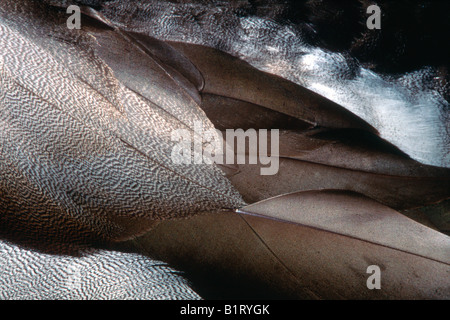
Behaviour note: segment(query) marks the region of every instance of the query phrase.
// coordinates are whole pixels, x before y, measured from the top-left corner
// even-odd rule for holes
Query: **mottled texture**
[[[53,300],[57,299],[72,300],[86,299],[90,300],[147,299],[159,300],[168,299],[197,299],[201,298],[189,287],[188,282],[175,270],[160,262],[135,254],[101,250],[91,250],[84,252],[82,256],[78,257],[51,255],[28,250],[4,241],[0,241],[0,300]]]
[[[448,199],[448,171],[422,166],[375,136],[376,132],[411,156],[423,162],[449,167],[448,104],[443,76],[432,66],[401,75],[379,75],[347,53],[329,51],[310,39],[325,34],[322,28],[299,21],[294,25],[282,19],[290,5],[273,0],[274,10],[258,5],[265,1],[103,1],[99,0],[59,1],[3,0],[0,7],[0,299],[176,299],[199,298],[180,275],[166,265],[132,253],[93,249],[93,244],[130,239],[146,233],[140,240],[106,246],[111,249],[122,246],[171,263],[181,262],[182,269],[204,275],[205,266],[240,278],[239,284],[256,281],[294,297],[323,298],[448,297],[448,243],[449,238],[418,225],[373,201],[356,195],[342,199],[339,192],[308,191],[297,196],[267,197],[293,191],[332,188],[358,191],[391,206],[405,208]],[[257,167],[241,166],[230,178],[237,192],[216,165],[176,165],[171,158],[173,129],[185,129],[193,135],[196,121],[211,129],[219,117],[224,128],[248,124],[273,127],[287,122],[287,114],[305,121],[297,130],[320,126],[335,128],[357,128],[374,132],[363,148],[357,143],[360,131],[333,132],[321,128],[284,136],[280,173],[262,180]],[[388,272],[386,292],[367,291],[365,267],[374,262]],[[84,6],[81,30],[67,30],[65,6],[72,3],[94,6],[98,13]],[[320,1],[309,0],[307,6],[320,17],[343,18],[347,15],[321,10]],[[248,217],[231,211],[245,205],[238,191],[247,199],[265,201],[245,208],[243,212],[268,217]],[[260,120],[254,113],[268,108]],[[363,46],[378,39],[369,36]],[[334,29],[324,40],[330,43]],[[210,107],[222,107],[222,115]],[[241,113],[228,116],[237,108]]]
[[[168,220],[161,222],[154,230],[134,241],[160,259],[164,259],[184,270],[197,273],[202,279],[209,275],[214,279],[223,277],[224,284],[214,290],[228,287],[232,294],[228,299],[245,296],[245,285],[253,284],[255,291],[248,298],[280,297],[289,299],[450,299],[450,238],[426,227],[371,199],[354,193],[332,190],[315,190],[284,195],[244,207],[237,213],[196,215],[184,221]],[[381,268],[381,290],[367,290],[367,268],[372,264]]]
[[[445,68],[419,66],[413,77],[424,77],[424,68],[436,78],[432,87],[422,87],[418,90],[411,90],[407,79],[396,80],[398,75],[387,76],[372,71],[367,65],[362,65],[345,51],[331,51],[318,45],[321,41],[333,38],[331,28],[339,21],[348,17],[341,15],[341,19],[334,17],[340,12],[334,11],[338,5],[311,0],[308,5],[311,15],[322,21],[318,27],[319,35],[304,15],[308,11],[301,11],[301,5],[294,11],[295,7],[288,13],[289,19],[296,21],[297,25],[272,20],[268,10],[256,11],[260,15],[252,15],[247,2],[199,1],[158,1],[144,2],[136,0],[122,1],[106,1],[99,10],[118,26],[126,30],[144,33],[159,39],[199,44],[219,49],[242,59],[261,70],[281,76],[305,87],[343,106],[376,128],[382,137],[395,145],[414,159],[426,164],[450,167],[450,123],[449,102],[445,100],[447,83]],[[394,29],[382,26],[383,37],[373,44],[361,37],[362,48],[369,51],[377,47],[377,61],[384,61],[390,52],[389,43],[393,44],[393,50],[397,50],[397,42],[402,43],[401,39],[383,40]],[[358,2],[350,10],[361,10],[361,15],[355,17],[355,24],[365,23],[364,7]],[[380,32],[370,30],[363,34],[375,39]],[[440,51],[441,41],[429,49]],[[352,22],[344,21],[345,28],[352,29]],[[334,16],[333,21],[327,20],[326,16]],[[285,13],[290,4],[285,3]],[[310,41],[312,33],[316,41]],[[398,19],[396,14],[389,20]],[[325,19],[331,26],[322,23]],[[401,34],[397,27],[395,34]]]
[[[173,163],[171,155],[175,142],[170,141],[172,131],[180,128],[192,131],[194,121],[202,121],[206,128],[213,127],[202,110],[171,75],[172,70],[148,56],[148,61],[138,60],[146,67],[150,78],[140,80],[141,87],[129,89],[121,80],[131,77],[112,61],[110,66],[99,56],[97,40],[83,30],[68,30],[65,25],[66,13],[24,0],[17,7],[17,1],[2,1],[0,8],[0,131],[0,188],[2,196],[0,202],[2,230],[38,240],[54,237],[67,238],[59,241],[73,242],[91,237],[105,239],[122,240],[143,232],[153,220],[188,216],[201,211],[240,207],[243,202],[221,171],[213,165],[178,165]],[[130,43],[126,50],[139,52],[139,48]],[[124,36],[117,32],[110,36],[122,41]],[[46,235],[41,228],[53,229],[52,234]],[[121,73],[121,79],[115,77],[116,71]]]

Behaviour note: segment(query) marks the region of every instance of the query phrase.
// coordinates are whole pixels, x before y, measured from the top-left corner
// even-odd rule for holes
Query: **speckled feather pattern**
[[[203,45],[221,50],[240,58],[259,69],[285,78],[309,89],[339,104],[366,121],[379,131],[381,137],[394,144],[414,159],[425,164],[450,167],[450,142],[449,133],[450,129],[449,102],[443,97],[445,81],[441,82],[440,72],[435,68],[427,68],[396,78],[386,77],[363,67],[348,54],[328,51],[310,44],[307,40],[308,36],[301,30],[287,23],[281,24],[266,18],[239,14],[239,4],[217,1],[170,2],[162,1],[143,2],[136,0],[103,2],[100,11],[116,25],[127,30],[144,33],[163,40],[177,41]],[[423,81],[428,82],[426,86],[418,88],[410,84]],[[430,78],[439,79],[434,81],[426,81]],[[305,29],[311,29],[310,25],[305,25]]]
[[[164,41],[178,41],[216,48],[244,60],[258,69],[283,77],[337,102],[375,127],[382,136],[415,159],[428,164],[449,167],[448,103],[440,90],[437,71],[430,67],[398,77],[381,76],[361,66],[356,60],[345,54],[324,50],[308,43],[301,29],[257,16],[241,15],[233,4],[220,1],[198,1],[188,4],[183,1],[21,0],[1,0],[0,5],[0,299],[200,299],[182,274],[163,263],[138,254],[99,249],[99,244],[130,239],[144,233],[157,235],[157,221],[187,217],[201,213],[240,208],[246,203],[217,166],[204,164],[180,165],[172,162],[171,155],[174,145],[171,136],[174,129],[185,129],[194,134],[194,124],[201,120],[206,130],[214,127],[200,107],[201,75],[189,61],[178,56],[176,50],[158,47],[156,52],[141,50],[139,40],[156,37],[146,44],[159,46]],[[66,25],[65,7],[73,3],[92,5],[112,24],[108,27],[94,23],[79,30],[69,30]],[[193,238],[206,230],[198,227],[195,232]],[[44,3],[51,3],[60,8],[49,7]],[[167,54],[161,61],[158,53]],[[186,68],[175,69],[184,63]]]
[[[115,216],[149,219],[162,219],[188,216],[201,211],[240,207],[243,202],[221,171],[213,165],[175,165],[170,157],[175,142],[171,141],[171,131],[180,128],[192,130],[193,121],[203,121],[207,127],[212,125],[198,106],[178,92],[172,92],[157,86],[151,88],[155,98],[151,101],[129,89],[114,78],[114,72],[94,53],[89,36],[80,32],[69,33],[61,23],[66,21],[57,15],[39,19],[39,8],[22,6],[19,13],[14,11],[12,2],[6,1],[1,6],[13,12],[0,16],[0,46],[3,52],[0,57],[1,161],[1,183],[5,197],[2,202],[17,203],[26,202],[29,198],[45,197],[45,201],[33,201],[34,205],[26,209],[36,215],[65,215],[106,238],[121,238],[122,227],[113,222]],[[18,174],[22,179],[13,179],[12,174]]]
[[[0,241],[0,300],[19,300],[85,300],[116,300],[133,299],[138,300],[151,299],[155,300],[178,299],[201,299],[190,287],[188,282],[175,270],[160,262],[135,254],[101,250],[91,250],[84,252],[82,256],[75,258],[71,256],[45,254],[28,250],[4,241]]]
[[[66,29],[66,15],[33,1],[2,1],[0,7],[0,235],[12,240],[0,240],[0,299],[200,299],[182,275],[165,264],[137,254],[88,249],[96,241],[128,239],[148,229],[152,220],[184,217],[204,211],[239,207],[244,203],[220,169],[212,165],[175,165],[170,157],[173,146],[171,131],[180,128],[192,131],[194,121],[202,121],[207,129],[213,127],[197,104],[174,82],[169,89],[164,85],[171,81],[170,72],[160,65],[144,87],[145,95],[130,89],[117,79],[114,70],[96,54],[96,39],[82,31]]]

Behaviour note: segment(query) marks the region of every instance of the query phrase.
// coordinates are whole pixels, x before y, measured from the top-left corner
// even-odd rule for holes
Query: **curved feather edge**
[[[179,51],[190,60],[196,66],[203,76],[205,83],[202,93],[212,94],[244,101],[265,107],[296,118],[315,126],[321,126],[333,128],[357,128],[376,133],[376,129],[360,118],[339,105],[307,89],[280,77],[258,70],[240,59],[219,50],[199,45],[168,41],[166,42]]]
[[[267,139],[262,145],[279,145],[267,155],[272,157],[264,160],[278,161],[278,171],[272,175],[260,175],[261,169],[269,165],[263,164],[260,153],[258,164],[249,164],[250,159],[246,159],[245,163],[227,167],[219,165],[226,172],[231,183],[241,194],[247,203],[252,203],[283,194],[308,190],[331,189],[347,190],[363,194],[395,209],[415,208],[439,202],[450,197],[450,173],[449,169],[423,165],[397,152],[394,147],[373,134],[353,129],[328,129],[322,128],[300,132],[283,129],[273,142],[272,133],[267,132]],[[246,143],[244,150],[239,150],[235,144],[234,153],[248,157],[250,144]],[[256,140],[251,143],[261,146],[261,131],[256,131]]]
[[[450,295],[450,238],[408,219],[397,212],[370,199],[357,194],[332,190],[294,193],[266,200],[240,209],[238,213],[234,212],[206,214],[179,220],[163,221],[155,229],[134,241],[134,247],[150,256],[170,263],[190,273],[198,273],[202,279],[209,274],[224,277],[224,282],[242,286],[258,283],[257,288],[264,288],[269,297],[277,297],[301,299],[448,299]],[[372,265],[380,266],[381,274],[381,290],[369,290],[367,286],[368,277],[367,268]],[[250,296],[259,294],[254,292]]]
[[[450,265],[450,237],[422,225],[408,218],[396,211],[360,194],[338,190],[323,190],[319,191],[307,191],[283,195],[249,205],[238,210],[239,213],[254,214],[307,226],[331,232],[388,247],[438,261]]]

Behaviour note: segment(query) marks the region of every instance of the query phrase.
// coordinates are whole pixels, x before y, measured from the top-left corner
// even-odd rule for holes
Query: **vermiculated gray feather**
[[[177,272],[163,263],[135,254],[101,250],[91,250],[84,252],[82,256],[76,258],[69,256],[44,254],[22,248],[5,241],[0,241],[0,300],[78,300],[83,299],[96,300],[151,299],[155,300],[196,299],[200,298],[189,286],[186,280]]]
[[[297,298],[448,298],[449,237],[414,222],[388,207],[406,211],[433,204],[444,210],[449,196],[449,169],[425,166],[424,162],[448,167],[448,103],[435,85],[427,80],[437,74],[434,69],[392,77],[376,74],[343,51],[333,52],[308,40],[305,30],[316,31],[304,21],[298,30],[290,21],[272,20],[278,9],[262,15],[249,9],[262,3],[199,1],[7,0],[0,1],[0,299],[199,299],[182,276],[159,259],[206,281],[220,291],[236,283],[236,295],[250,282],[257,281],[268,295],[281,294]],[[198,121],[204,129],[273,128],[279,129],[279,172],[272,176],[259,175],[259,165],[243,164],[217,167],[205,164],[180,165],[171,161],[173,129],[185,129],[194,137]],[[383,273],[383,291],[366,290],[366,264],[379,265]],[[68,30],[66,8],[70,4],[82,6],[82,30]],[[226,285],[214,282],[225,274]],[[287,1],[269,1],[287,8]],[[323,2],[305,1],[307,7]],[[123,248],[142,255],[121,252]]]
[[[3,219],[7,214],[12,220],[21,215],[54,215],[56,221],[64,215],[105,238],[117,239],[125,237],[123,227],[116,221],[122,217],[160,219],[187,216],[201,211],[237,207],[243,202],[219,168],[212,165],[178,165],[173,163],[170,156],[174,144],[171,140],[171,131],[180,128],[192,130],[194,121],[201,121],[209,129],[212,125],[197,104],[168,76],[164,66],[155,67],[154,72],[141,89],[145,94],[136,93],[125,86],[114,76],[114,72],[95,52],[95,39],[80,31],[67,29],[63,12],[47,11],[38,4],[23,0],[20,7],[13,1],[3,1],[1,5],[0,26],[0,107],[1,117],[0,182],[3,194],[2,201]],[[9,212],[8,203],[20,204],[22,212]],[[165,85],[171,83],[170,89]]]

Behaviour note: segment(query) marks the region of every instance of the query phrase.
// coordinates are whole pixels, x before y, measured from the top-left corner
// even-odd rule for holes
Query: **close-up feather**
[[[350,1],[340,6],[332,1],[231,1],[0,0],[0,300],[82,300],[311,299],[450,299],[450,244],[449,231],[450,159],[448,63],[440,53],[433,61],[427,54],[409,59],[387,33],[399,34],[399,25],[392,22],[400,8],[381,1],[383,29],[365,31],[367,1]],[[447,5],[413,2],[419,21]],[[373,265],[381,270],[382,288],[369,288],[368,271]],[[413,49],[422,38],[404,34],[404,46]],[[230,132],[245,132],[242,140],[228,140]],[[432,27],[422,33],[431,50],[438,50],[427,37]],[[72,13],[80,27],[68,28]],[[174,161],[175,150],[181,151],[184,161]],[[384,49],[398,64],[386,60],[382,53]]]

